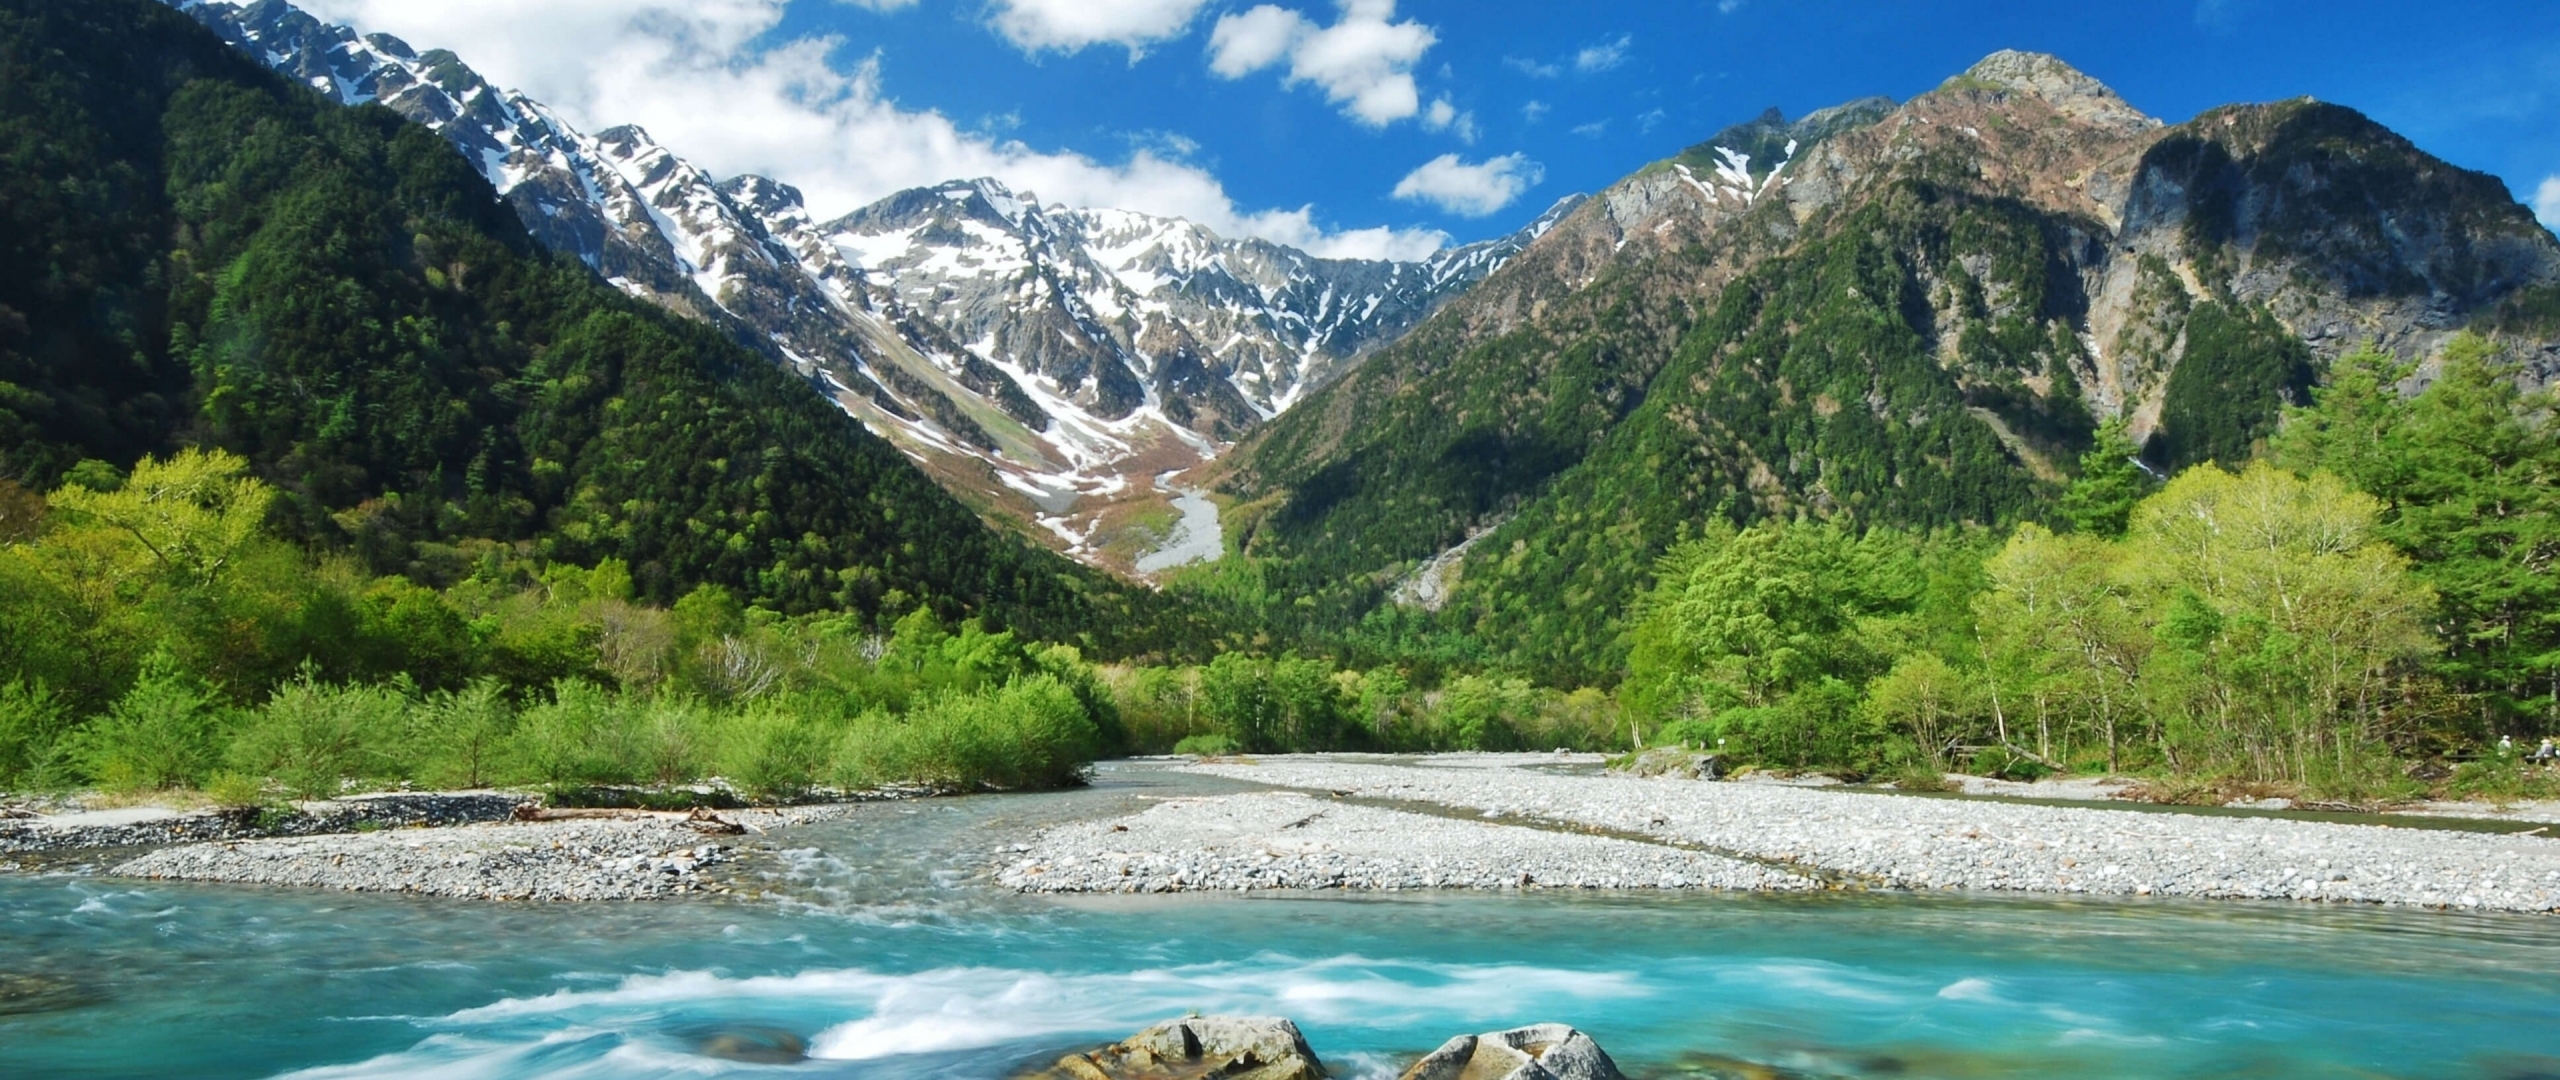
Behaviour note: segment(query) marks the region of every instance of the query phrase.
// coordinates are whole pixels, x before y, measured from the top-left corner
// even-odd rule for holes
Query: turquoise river
[[[777,835],[773,852],[748,863],[761,897],[650,904],[533,906],[132,882],[64,875],[0,875],[0,1007],[0,1077],[487,1078],[820,1077],[991,1080],[1188,1010],[1289,1015],[1343,1080],[1385,1076],[1450,1035],[1536,1021],[1568,1021],[1594,1034],[1634,1077],[2560,1078],[2560,919],[2291,904],[2069,901],[1972,895],[1310,895],[1064,900],[1010,895],[984,882],[992,851],[1041,823],[1120,811],[1149,796],[1219,790],[1219,782],[1108,768],[1095,787],[1078,792],[874,805],[845,820]],[[706,1047],[781,1038],[805,1042],[808,1061],[758,1064],[705,1055]]]

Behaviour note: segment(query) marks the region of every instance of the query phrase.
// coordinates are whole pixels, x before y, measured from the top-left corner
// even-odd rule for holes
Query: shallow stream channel
[[[732,896],[660,902],[535,905],[130,881],[74,875],[0,874],[0,1077],[606,1078],[783,1077],[998,1080],[1186,1011],[1290,1016],[1343,1080],[1386,1077],[1451,1035],[1543,1021],[1570,1022],[1595,1036],[1635,1079],[1682,1077],[2560,1077],[2560,918],[2285,902],[2054,899],[1957,893],[1607,894],[1573,891],[1068,898],[1014,895],[991,881],[1002,852],[1041,826],[1122,814],[1164,797],[1249,790],[1235,781],[1112,764],[1084,791],[867,805],[848,818],[770,835],[736,865]]]

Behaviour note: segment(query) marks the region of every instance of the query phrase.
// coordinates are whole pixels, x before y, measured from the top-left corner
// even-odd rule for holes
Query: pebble
[[[2514,912],[2560,912],[2560,839],[2306,821],[1941,799],[1800,787],[1562,774],[1519,766],[1545,763],[1544,756],[1520,755],[1510,767],[1375,764],[1310,757],[1269,757],[1252,764],[1200,763],[1165,767],[1270,785],[1461,810],[1503,819],[1609,830],[1771,865],[1791,866],[1876,888],[2355,902]],[[1479,860],[1508,866],[1509,849],[1486,847]]]
[[[1166,801],[1130,817],[1057,827],[1008,852],[997,881],[1018,891],[1049,893],[1146,893],[1255,890],[1628,889],[1810,890],[1820,882],[1789,870],[1659,844],[1360,806],[1283,791]]]

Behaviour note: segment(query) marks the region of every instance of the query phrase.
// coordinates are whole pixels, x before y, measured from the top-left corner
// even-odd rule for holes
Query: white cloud
[[[1223,16],[1214,27],[1211,39],[1212,71],[1223,78],[1238,79],[1276,63],[1285,57],[1299,40],[1314,32],[1314,25],[1293,10],[1265,4],[1240,14]]]
[[[882,12],[890,12],[913,6],[918,0],[838,0],[838,2],[851,6],[865,8]]]
[[[1573,61],[1575,69],[1580,73],[1589,74],[1610,70],[1622,65],[1632,44],[1632,35],[1622,34],[1614,40],[1585,47],[1576,53]]]
[[[1396,0],[1339,0],[1340,17],[1331,27],[1321,27],[1296,11],[1269,4],[1221,17],[1212,33],[1210,69],[1222,78],[1237,79],[1286,61],[1288,84],[1314,83],[1351,118],[1377,127],[1417,115],[1421,108],[1420,94],[1411,71],[1437,39],[1436,31],[1420,22],[1393,22]]]
[[[1476,142],[1479,135],[1473,111],[1460,111],[1444,96],[1433,101],[1421,114],[1421,122],[1428,131],[1449,131],[1462,142],[1471,145]]]
[[[2548,227],[2560,232],[2560,173],[2544,178],[2540,184],[2534,198],[2534,206],[2539,220]]]
[[[1091,45],[1114,44],[1126,47],[1135,58],[1148,45],[1183,35],[1206,0],[991,0],[993,26],[1012,43],[1033,54],[1049,49],[1071,53]]]
[[[1604,118],[1577,126],[1571,129],[1571,134],[1589,138],[1595,138],[1605,134],[1609,126],[1610,121]]]
[[[827,38],[799,39],[761,49],[755,44],[779,24],[789,0],[444,0],[299,0],[318,17],[400,36],[419,48],[451,48],[494,83],[522,90],[588,131],[631,122],[714,174],[761,173],[800,187],[822,221],[904,189],[983,175],[1067,205],[1122,208],[1189,219],[1226,235],[1255,236],[1332,256],[1415,257],[1447,243],[1447,235],[1428,229],[1327,230],[1311,207],[1256,210],[1238,206],[1212,173],[1178,158],[1178,147],[1162,139],[1144,140],[1117,164],[966,129],[938,112],[905,109],[885,94],[880,56],[843,71],[828,61],[841,42]]]
[[[1637,121],[1642,132],[1650,133],[1660,126],[1667,118],[1667,113],[1662,108],[1655,108],[1638,116]]]
[[[1551,107],[1542,101],[1532,100],[1523,105],[1522,112],[1524,122],[1533,125],[1539,122],[1551,111]]]
[[[1392,194],[1397,199],[1425,202],[1460,216],[1484,217],[1500,211],[1518,199],[1520,195],[1543,180],[1543,167],[1517,153],[1470,165],[1454,154],[1445,154],[1419,167],[1399,182]]]
[[[1556,65],[1525,58],[1507,56],[1502,60],[1505,65],[1534,78],[1554,78],[1560,74],[1560,70]]]
[[[1718,0],[1717,9],[1720,14],[1730,15],[1744,5],[1745,0]]]

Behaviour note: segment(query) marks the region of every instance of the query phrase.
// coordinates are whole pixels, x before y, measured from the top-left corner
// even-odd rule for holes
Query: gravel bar
[[[1127,818],[1057,827],[1012,850],[997,880],[1018,891],[1052,893],[1156,893],[1184,891],[1498,889],[1522,888],[1798,890],[1821,887],[1811,878],[1758,864],[1659,844],[1375,808],[1283,792],[1168,800]]]
[[[564,901],[646,900],[728,890],[705,870],[733,860],[737,852],[729,840],[705,835],[678,819],[653,818],[494,823],[191,844],[154,851],[114,866],[109,874],[134,878],[290,886],[487,900]],[[813,806],[774,811],[723,811],[720,816],[757,832],[836,817],[839,807]]]
[[[280,810],[212,810],[176,811],[154,808],[50,814],[19,811],[0,818],[0,853],[34,853],[151,846],[284,835],[296,836],[349,831],[359,827],[384,828],[451,825],[505,820],[532,795],[508,792],[388,793],[302,803]]]
[[[1465,809],[1487,815],[1602,829],[1863,880],[1882,888],[1999,890],[2041,893],[2342,901],[2517,912],[2560,912],[2560,840],[2534,835],[2497,835],[2248,817],[2226,817],[1943,799],[1769,785],[1563,774],[1518,766],[1554,760],[1522,755],[1508,768],[1472,761],[1466,769],[1277,756],[1254,763],[1197,763],[1170,768],[1281,787]],[[1508,858],[1504,849],[1488,846],[1481,857]]]

